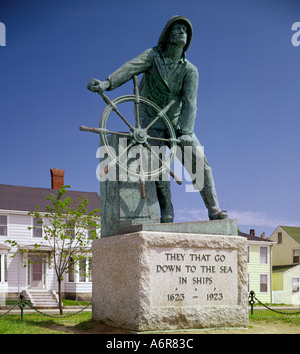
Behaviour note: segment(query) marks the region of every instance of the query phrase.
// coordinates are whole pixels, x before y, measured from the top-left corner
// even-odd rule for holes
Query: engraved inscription
[[[238,289],[237,280],[238,276],[237,263],[237,249],[209,249],[199,248],[195,249],[173,248],[151,247],[151,300],[152,306],[195,306],[228,305],[237,305]]]

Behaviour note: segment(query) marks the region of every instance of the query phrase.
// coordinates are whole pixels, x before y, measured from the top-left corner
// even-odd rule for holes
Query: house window
[[[65,236],[66,236],[73,239],[75,238],[75,224],[73,220],[66,220],[65,229]]]
[[[0,215],[0,236],[7,236],[7,216],[3,215]]]
[[[7,255],[1,254],[0,255],[0,282],[7,282]]]
[[[268,275],[266,274],[260,274],[260,291],[261,293],[265,293],[268,292]]]
[[[248,246],[248,263],[250,263],[250,252],[251,250],[249,244]]]
[[[265,247],[261,246],[260,249],[260,264],[268,264],[268,247]]]
[[[85,282],[86,280],[86,260],[87,259],[83,258],[79,260],[79,281],[81,282]]]
[[[299,293],[299,282],[300,278],[292,278],[292,293]]]
[[[89,228],[88,231],[88,239],[93,239],[94,237],[93,233],[93,229],[91,228]]]
[[[95,226],[90,225],[88,228],[88,239],[92,239],[92,240],[96,238],[98,238],[98,234],[97,227]],[[99,223],[95,221],[96,225],[97,224]]]
[[[75,280],[75,276],[74,261],[73,259],[70,259],[69,264],[69,272],[68,276],[69,278],[69,282],[74,282]]]
[[[74,263],[74,259],[70,260],[68,276],[68,281],[77,283],[78,282],[91,282],[91,264],[92,258],[87,258],[81,257],[79,260]]]
[[[33,218],[33,237],[40,237],[41,239],[42,235],[42,219],[38,218]]]
[[[278,244],[281,244],[282,242],[282,232],[278,232]]]
[[[88,281],[91,282],[92,282],[92,259],[93,258],[89,257],[88,262]]]
[[[293,263],[300,263],[300,249],[295,249],[297,250],[293,250]]]

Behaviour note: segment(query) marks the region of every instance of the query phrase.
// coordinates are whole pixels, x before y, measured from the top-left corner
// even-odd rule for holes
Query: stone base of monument
[[[245,238],[237,236],[204,234],[183,232],[138,231],[134,233],[108,237],[94,241],[93,248],[93,268],[92,272],[93,282],[92,311],[94,320],[99,321],[108,325],[135,331],[148,331],[227,327],[246,327],[248,323],[247,258],[247,242]]]

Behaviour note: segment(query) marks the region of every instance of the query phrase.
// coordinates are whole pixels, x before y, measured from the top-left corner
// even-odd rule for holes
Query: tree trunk
[[[60,315],[64,314],[63,313],[62,299],[61,286],[61,280],[59,277],[58,282],[58,287],[59,303],[59,307]]]

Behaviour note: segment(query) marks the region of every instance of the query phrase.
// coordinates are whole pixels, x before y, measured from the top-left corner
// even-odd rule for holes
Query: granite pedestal
[[[182,329],[222,327],[245,327],[248,323],[247,283],[248,279],[247,268],[247,242],[245,238],[234,235],[223,235],[203,233],[166,231],[146,231],[142,230],[128,234],[118,235],[97,240],[93,243],[93,319],[110,325],[135,331],[173,330]],[[224,225],[233,221],[222,220]]]

